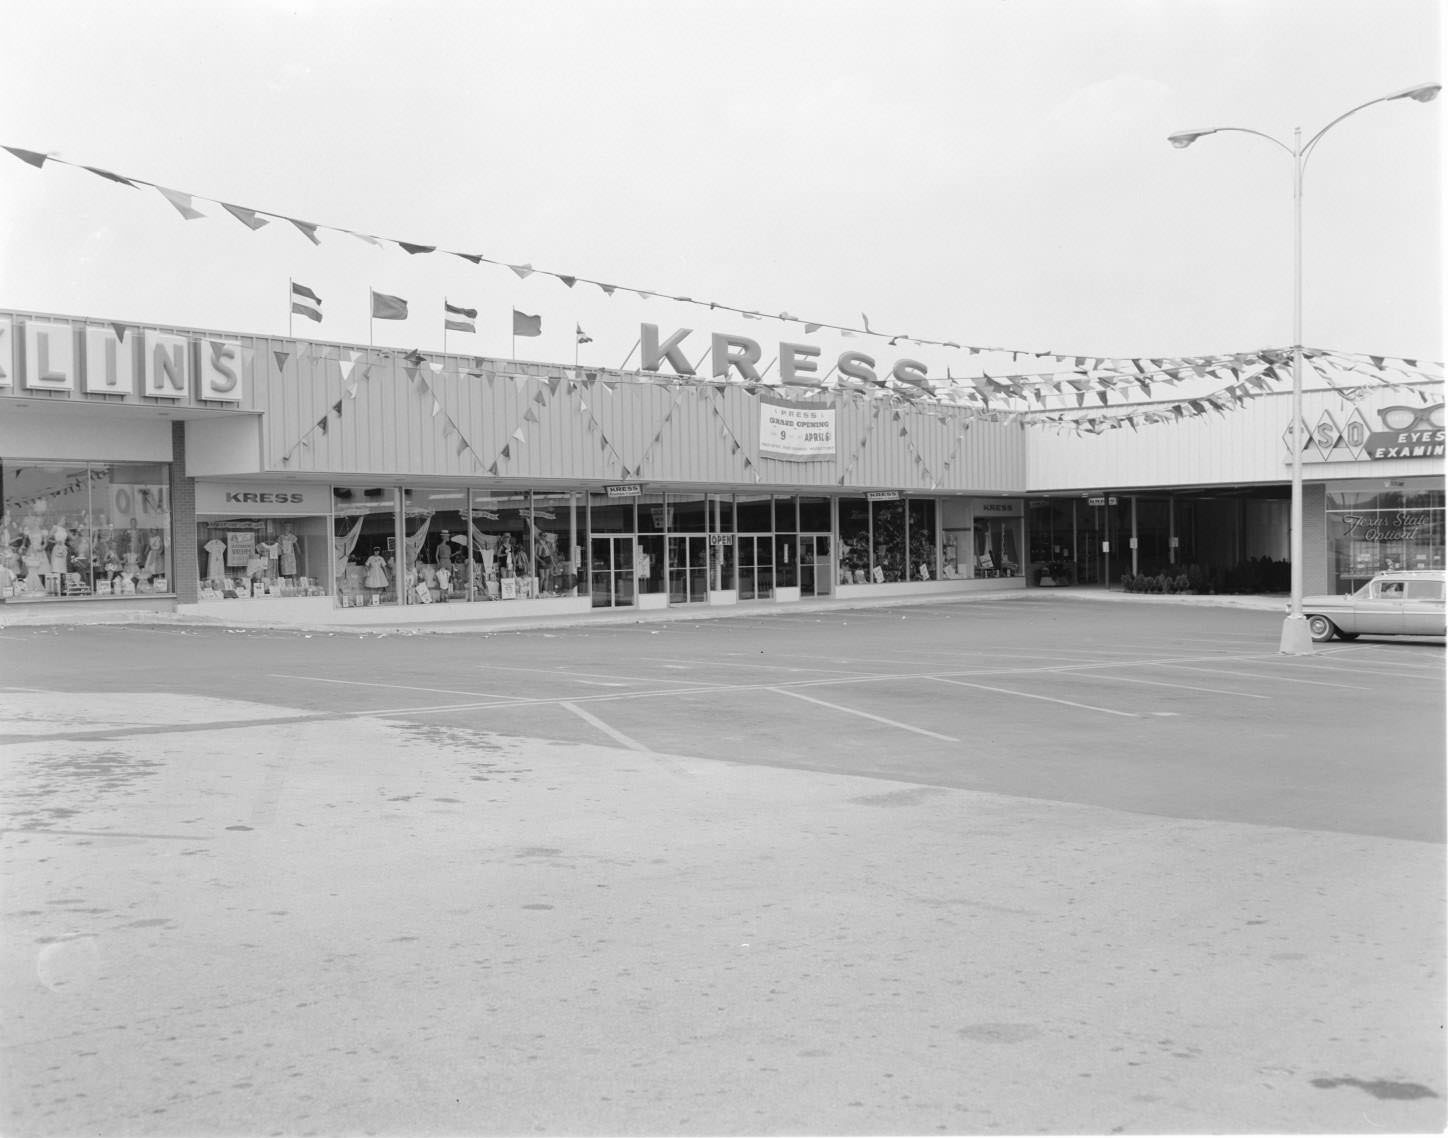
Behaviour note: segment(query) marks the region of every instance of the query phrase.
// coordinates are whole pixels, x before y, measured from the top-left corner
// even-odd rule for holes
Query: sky
[[[479,310],[477,335],[449,334],[454,352],[617,367],[630,358],[642,322],[691,330],[684,354],[701,358],[713,331],[752,337],[770,360],[781,341],[922,359],[934,375],[971,371],[969,352],[865,340],[709,309],[706,302],[906,336],[1036,352],[1134,357],[1249,351],[1292,343],[1292,158],[1260,137],[1224,132],[1175,150],[1166,136],[1184,128],[1233,126],[1304,139],[1358,104],[1444,75],[1443,6],[1436,0],[659,0],[484,2],[429,0],[13,0],[0,43],[0,142],[191,193],[204,217],[187,221],[153,189],[120,186],[72,165],[30,166],[0,151],[0,308],[247,333],[287,334],[290,279],[323,297],[324,323],[295,319],[297,336],[439,351],[443,300]],[[1352,352],[1444,360],[1443,99],[1375,104],[1332,128],[1307,165],[1304,195],[1304,343]],[[285,222],[250,231],[216,201],[620,286],[616,293],[438,253],[415,255],[323,229],[316,247]],[[369,322],[368,287],[409,300],[409,320]],[[542,336],[514,342],[511,310],[542,316]],[[637,296],[631,289],[693,298],[704,305]]]

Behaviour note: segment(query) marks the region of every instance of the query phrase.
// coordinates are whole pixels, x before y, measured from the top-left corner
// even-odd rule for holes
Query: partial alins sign
[[[177,402],[242,403],[245,393],[243,346],[237,341],[116,326],[0,317],[0,390],[21,388],[28,393],[44,392],[148,398]]]

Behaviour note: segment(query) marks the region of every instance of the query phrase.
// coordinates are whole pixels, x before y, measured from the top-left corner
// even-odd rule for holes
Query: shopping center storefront
[[[933,594],[1044,585],[1110,585],[1124,574],[1287,558],[1289,501],[1281,399],[1261,399],[1229,415],[1101,438],[1040,429],[878,389],[823,390],[411,352],[36,314],[0,313],[0,603],[122,606],[295,620],[432,620],[495,615]],[[1310,446],[1304,453],[1305,580],[1308,591],[1349,589],[1380,568],[1444,566],[1442,383],[1357,393],[1347,413],[1333,390],[1307,394]]]
[[[1024,433],[1020,429],[877,393],[790,391],[677,377],[415,353],[181,329],[137,328],[80,318],[0,313],[0,468],[6,512],[0,594],[5,603],[139,603],[217,614],[243,611],[273,619],[430,620],[469,616],[790,601],[825,596],[911,595],[1022,586]]]

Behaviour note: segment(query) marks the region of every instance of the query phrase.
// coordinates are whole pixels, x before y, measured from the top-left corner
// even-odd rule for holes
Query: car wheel
[[[1337,630],[1331,621],[1322,615],[1309,615],[1306,620],[1312,641],[1317,642],[1326,642],[1332,639]]]

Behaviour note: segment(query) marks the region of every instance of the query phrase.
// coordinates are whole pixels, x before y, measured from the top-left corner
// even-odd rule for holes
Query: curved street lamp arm
[[[1290,155],[1297,157],[1291,147],[1276,137],[1261,131],[1249,128],[1237,127],[1219,127],[1213,132],[1237,132],[1251,134],[1265,139],[1282,149]]]
[[[1388,101],[1401,95],[1379,97],[1355,107],[1339,115],[1315,133],[1301,149],[1300,155],[1305,165],[1308,156],[1315,146],[1331,128],[1357,112],[1375,104]]]

